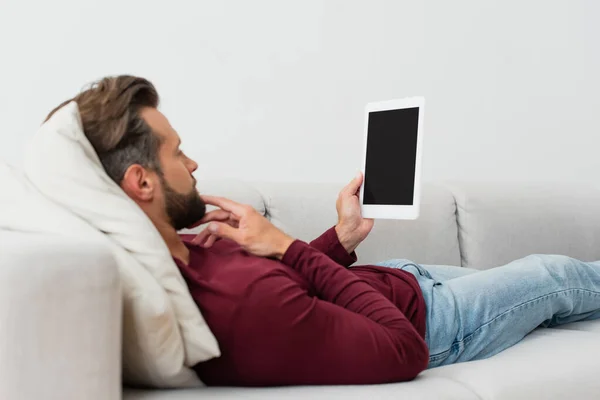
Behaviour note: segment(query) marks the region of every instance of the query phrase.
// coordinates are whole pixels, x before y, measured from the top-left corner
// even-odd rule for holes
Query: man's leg
[[[451,280],[441,285],[434,286],[434,291],[445,292],[442,296],[453,295],[454,301],[448,300],[439,307],[433,302],[432,318],[430,330],[430,366],[434,366],[487,358],[517,343],[525,336],[539,326],[552,326],[580,320],[600,318],[600,262],[588,263],[564,256],[550,255],[532,255],[499,267]],[[454,307],[447,308],[452,302]]]
[[[502,266],[441,282],[435,280],[424,267],[405,260],[394,265],[414,274],[419,282],[427,305],[427,331],[426,340],[430,350],[430,367],[487,358],[517,343],[526,335],[539,326],[552,326],[582,320],[600,318],[600,262],[588,263],[564,256],[550,255],[532,255]],[[391,261],[379,265],[391,266]]]

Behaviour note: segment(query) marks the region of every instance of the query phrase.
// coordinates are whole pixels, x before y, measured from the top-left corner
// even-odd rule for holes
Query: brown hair
[[[140,109],[144,107],[158,108],[159,97],[154,85],[146,79],[133,76],[123,75],[114,77],[106,77],[94,83],[73,98],[64,102],[57,107],[47,116],[46,121],[60,108],[72,101],[77,103],[82,121],[84,133],[97,153],[104,168],[109,176],[118,184],[122,181],[127,168],[136,163],[160,173],[160,164],[158,158],[158,151],[161,141],[139,114]]]

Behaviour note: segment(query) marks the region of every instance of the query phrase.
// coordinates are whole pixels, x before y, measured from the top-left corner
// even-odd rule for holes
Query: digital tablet
[[[421,161],[424,109],[424,97],[413,97],[404,99],[370,103],[366,106],[364,134],[365,136],[362,169],[364,179],[360,191],[360,201],[363,218],[390,219],[415,219],[419,216],[420,202],[420,191]]]

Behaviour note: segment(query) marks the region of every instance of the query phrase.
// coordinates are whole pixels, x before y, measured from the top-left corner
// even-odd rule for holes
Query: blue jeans
[[[430,351],[429,368],[490,357],[515,344],[539,326],[550,327],[577,321],[600,319],[600,262],[586,262],[560,255],[531,255],[503,266],[483,271],[451,266],[420,265],[404,259],[390,260],[376,265],[402,269],[413,274],[419,282],[427,306],[426,341]]]

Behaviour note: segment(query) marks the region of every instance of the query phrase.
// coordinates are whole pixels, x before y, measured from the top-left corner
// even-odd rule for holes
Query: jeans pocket
[[[424,268],[420,265],[415,263],[410,262],[412,263],[407,263],[403,268],[402,266],[403,271],[405,267],[413,267],[420,275],[429,279],[433,279],[430,273]]]
[[[416,276],[417,275],[433,280],[433,279],[429,272],[424,268],[422,266],[407,259],[393,259],[387,261],[376,264],[377,266],[381,266],[395,269],[399,269],[411,273]]]
[[[410,272],[414,275],[418,274],[428,279],[434,280],[433,279],[430,273],[424,268],[418,264],[416,263],[410,262],[405,263],[400,269],[404,271]],[[414,271],[409,271],[412,269]]]

